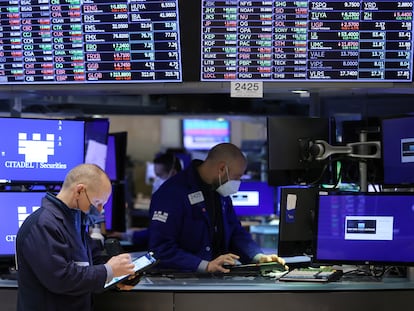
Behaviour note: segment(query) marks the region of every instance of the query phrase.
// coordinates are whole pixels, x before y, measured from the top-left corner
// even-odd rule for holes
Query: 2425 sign
[[[263,96],[263,82],[259,81],[252,82],[250,81],[231,81],[231,97],[243,97],[258,98],[262,98]]]

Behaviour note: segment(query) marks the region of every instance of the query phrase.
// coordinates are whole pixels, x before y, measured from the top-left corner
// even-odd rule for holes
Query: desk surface
[[[110,290],[97,295],[94,310],[105,311],[115,310],[134,311],[160,310],[167,311],[205,311],[230,309],[235,309],[239,311],[264,310],[271,309],[277,306],[279,310],[290,311],[304,310],[311,311],[329,310],[342,311],[356,310],[373,311],[392,309],[403,310],[411,303],[414,289],[414,283],[406,278],[386,278],[379,282],[345,281],[338,281],[325,284],[300,282],[290,283],[262,277],[198,277],[174,278],[162,276],[144,276],[140,282],[130,291],[121,292]],[[0,280],[0,298],[2,302],[2,311],[8,311],[15,310],[15,306],[17,294],[17,282],[10,280]]]
[[[341,280],[327,283],[297,282],[284,282],[269,278],[245,276],[237,276],[221,277],[217,276],[207,277],[178,277],[156,276],[144,276],[140,282],[132,289],[135,291],[336,291],[359,290],[393,290],[400,289],[409,290],[414,289],[414,282],[402,277],[396,278],[387,277],[380,281],[345,281]],[[17,288],[17,281],[13,280],[0,280],[0,288]]]
[[[364,280],[358,281],[345,281],[341,280],[333,282],[324,283],[302,282],[285,282],[276,280],[271,278],[235,276],[229,277],[208,277],[210,278],[188,277],[184,278],[160,277],[149,276],[144,278],[132,289],[139,291],[201,291],[205,292],[212,291],[337,291],[360,290],[384,290],[407,289],[414,289],[414,283],[406,278],[393,278],[387,277],[380,281],[368,281]]]

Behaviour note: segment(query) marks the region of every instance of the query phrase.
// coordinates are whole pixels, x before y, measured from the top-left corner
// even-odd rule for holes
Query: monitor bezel
[[[364,192],[332,191],[328,191],[320,190],[317,196],[317,202],[315,211],[314,234],[314,244],[313,263],[321,265],[347,265],[364,266],[362,265],[371,266],[414,266],[414,255],[412,261],[384,260],[370,260],[362,259],[358,260],[338,259],[322,259],[318,257],[318,234],[319,229],[318,224],[320,212],[320,202],[319,198],[322,196],[390,196],[412,196],[414,199],[414,194],[410,192]],[[384,250],[385,253],[388,250]]]
[[[334,173],[327,160],[315,160],[311,155],[309,148],[311,142],[317,140],[324,140],[329,144],[333,141],[334,129],[334,118],[326,117],[292,116],[269,116],[266,121],[267,125],[267,165],[268,181],[269,185],[276,186],[308,185],[312,186],[331,182],[333,178]]]
[[[280,187],[280,212],[279,223],[278,246],[278,254],[283,257],[300,256],[306,255],[308,256],[312,256],[314,252],[314,241],[315,231],[314,227],[315,221],[315,212],[319,187],[297,186],[287,186],[285,187]],[[295,211],[290,213],[295,213],[294,217],[296,221],[288,222],[286,218],[289,217],[288,206],[288,194],[292,194],[296,196],[296,200]],[[293,238],[290,236],[294,234],[302,239]]]
[[[44,190],[38,190],[24,191],[10,190],[0,191],[0,199],[2,195],[2,194],[9,193],[7,194],[12,194],[20,197],[29,194],[35,194],[33,193],[39,194],[40,199],[39,201],[39,205],[41,208],[42,204],[42,198],[45,197],[46,193],[51,192],[46,189]],[[15,252],[11,253],[1,253],[0,251],[0,261],[7,261],[10,259],[14,259],[15,256]],[[18,229],[14,235],[14,243],[16,243],[16,238],[20,227],[18,227]]]
[[[227,125],[226,126],[228,133],[227,137],[228,137],[227,141],[217,142],[216,144],[228,142],[229,144],[231,141],[232,128],[231,121],[228,119],[218,120],[214,118],[185,118],[181,119],[181,143],[184,150],[197,152],[198,151],[202,152],[206,152],[210,150],[215,144],[211,144],[211,146],[207,147],[198,148],[194,147],[190,147],[186,146],[185,141],[185,122],[190,121],[211,122],[211,121],[218,122],[222,122]]]
[[[61,180],[41,179],[33,179],[29,177],[34,174],[28,174],[29,178],[23,179],[8,179],[6,178],[0,182],[0,186],[15,185],[42,185],[46,186],[61,185],[63,182],[66,175],[73,167],[68,167],[64,175]],[[83,130],[82,141],[79,141],[79,145],[78,147],[79,153],[83,156],[79,158],[83,160],[76,165],[84,163],[85,151],[85,121],[80,119],[52,118],[36,118],[32,117],[28,118],[24,117],[25,118],[11,117],[0,117],[0,119],[20,120],[26,120],[42,122],[45,121],[47,122],[52,121],[57,121],[78,123],[82,126]]]
[[[250,205],[244,206],[236,205],[232,203],[233,208],[235,212],[238,217],[270,217],[276,214],[276,193],[275,188],[267,184],[267,182],[256,180],[242,180],[238,193],[240,192],[253,191],[259,191],[259,199],[258,206],[254,206]],[[264,207],[264,203],[268,203],[270,199],[272,202],[272,208],[269,208],[269,206]],[[261,194],[260,190],[264,190],[266,192]],[[250,185],[252,187],[247,187]]]
[[[403,189],[414,188],[414,176],[411,181],[405,182],[388,182],[389,177],[389,173],[390,169],[386,165],[384,156],[384,152],[386,149],[388,144],[384,141],[384,123],[390,121],[407,120],[411,119],[414,125],[414,115],[405,114],[403,115],[395,115],[387,117],[382,118],[380,126],[381,126],[380,130],[381,136],[381,158],[383,169],[383,179],[382,184],[384,188],[389,188],[393,189],[394,188],[399,189],[397,188]]]

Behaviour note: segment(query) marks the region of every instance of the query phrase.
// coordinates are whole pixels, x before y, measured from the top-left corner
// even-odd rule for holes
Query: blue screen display
[[[405,185],[409,186],[414,184],[414,116],[410,117],[395,118],[382,120],[381,130],[382,132],[382,154],[384,170],[384,184],[387,185],[401,186]]]
[[[351,194],[339,194],[319,195],[319,200],[317,214],[317,229],[315,261],[339,264],[343,263],[366,264],[380,263],[385,264],[405,264],[414,263],[414,195],[399,193],[355,193]]]
[[[62,183],[68,171],[77,165],[84,162],[84,122],[71,120],[32,119],[16,118],[0,118],[0,128],[6,130],[0,141],[0,182],[5,183],[33,182],[36,183]]]
[[[275,214],[275,189],[267,184],[266,182],[256,181],[243,181],[240,186],[239,191],[231,196],[231,197],[235,211],[238,216],[269,216]]]
[[[208,150],[217,144],[222,143],[230,142],[230,122],[225,120],[205,119],[185,119],[182,121],[183,139],[183,147],[188,150]]]
[[[106,160],[105,165],[105,171],[112,182],[117,180],[116,155],[115,136],[111,135],[108,135],[107,142]]]
[[[46,192],[29,192],[0,192],[0,236],[0,256],[9,256],[15,254],[15,241],[18,230],[25,219],[33,212],[41,206],[41,199],[45,196]]]
[[[112,230],[112,224],[113,210],[112,212],[113,204],[113,200],[112,195],[111,195],[108,200],[104,207],[105,225],[106,229],[108,230]]]

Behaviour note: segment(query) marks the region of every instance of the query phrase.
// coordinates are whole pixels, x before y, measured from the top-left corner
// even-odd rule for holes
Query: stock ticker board
[[[358,0],[342,1],[287,1],[203,0],[201,9],[202,21],[201,69],[200,76],[202,81],[255,80],[268,81],[329,81],[344,82],[348,81],[367,82],[412,82],[413,50],[412,32],[413,24],[413,1],[362,1]]]
[[[91,0],[9,0],[0,2],[0,84],[71,83],[144,82],[178,82],[182,80],[178,5],[178,0],[160,1],[124,0],[119,1]]]

